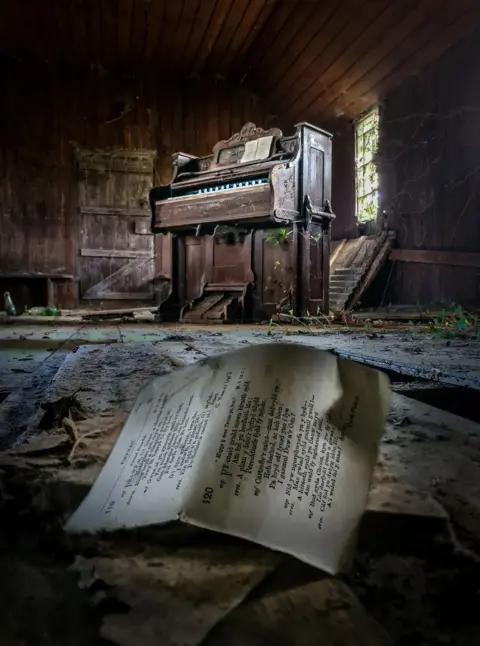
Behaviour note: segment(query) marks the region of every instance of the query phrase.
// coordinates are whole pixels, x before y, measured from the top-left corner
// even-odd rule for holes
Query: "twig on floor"
[[[67,434],[72,443],[75,444],[79,437],[79,433],[76,425],[74,421],[68,417],[62,418],[62,427]]]
[[[72,462],[74,454],[76,450],[85,439],[95,437],[105,432],[105,429],[95,429],[79,435],[75,441],[67,458],[67,460],[70,464]]]

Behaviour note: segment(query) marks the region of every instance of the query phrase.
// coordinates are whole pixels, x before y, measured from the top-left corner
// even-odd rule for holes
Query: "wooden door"
[[[147,197],[153,181],[155,152],[116,151],[78,151],[79,252],[80,299],[84,300],[135,301],[150,301],[154,300],[155,252],[154,237],[150,231],[150,214]]]

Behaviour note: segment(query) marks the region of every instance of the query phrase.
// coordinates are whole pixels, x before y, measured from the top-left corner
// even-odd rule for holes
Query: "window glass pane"
[[[375,164],[375,157],[378,146],[378,109],[376,108],[356,123],[355,137],[356,191],[356,202],[357,218],[361,221],[373,219],[377,216],[378,204],[378,176]]]

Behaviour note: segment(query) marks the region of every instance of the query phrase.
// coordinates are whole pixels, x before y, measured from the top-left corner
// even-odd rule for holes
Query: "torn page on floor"
[[[363,513],[380,440],[389,407],[389,385],[385,374],[309,346],[270,343],[258,345],[210,358],[156,379],[143,389],[108,460],[87,497],[67,523],[67,532],[91,532],[150,525],[175,520],[245,538],[287,553],[331,573],[337,573],[350,559],[360,518]]]

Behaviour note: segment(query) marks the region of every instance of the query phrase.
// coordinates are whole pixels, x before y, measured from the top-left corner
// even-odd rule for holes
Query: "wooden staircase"
[[[348,300],[363,276],[364,272],[362,268],[350,267],[339,267],[330,274],[330,310],[333,312],[339,312],[344,310]]]
[[[354,239],[337,241],[333,243],[330,267],[330,311],[337,315],[342,312],[350,310],[358,304],[361,298],[374,279],[383,264],[389,256],[395,237],[394,232],[384,231],[378,235],[364,236]]]

